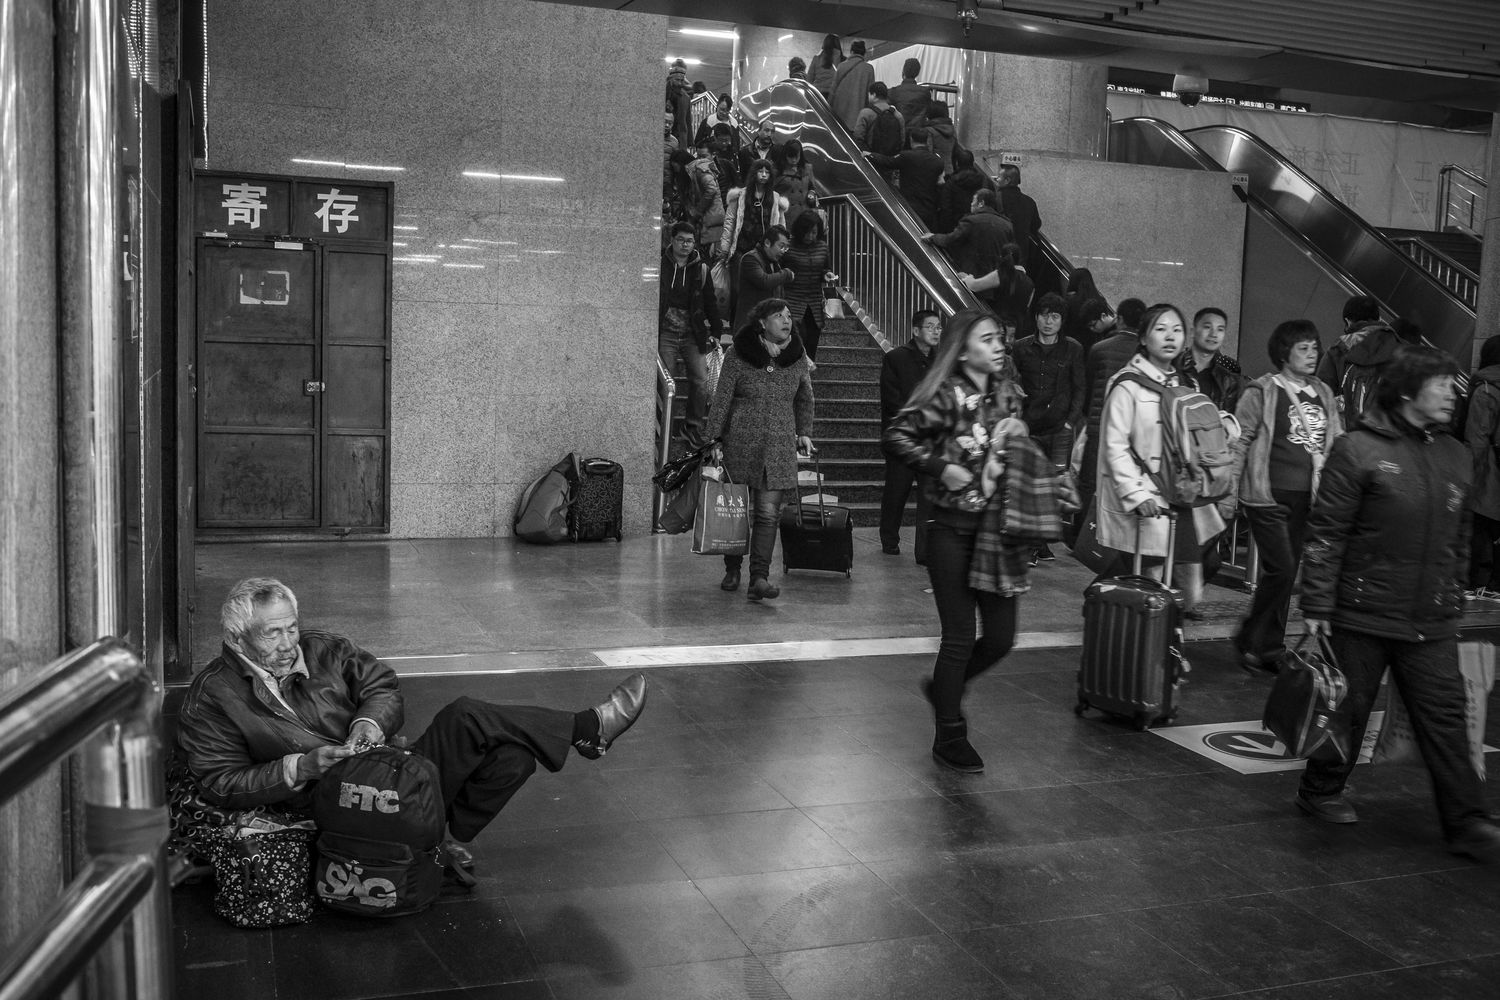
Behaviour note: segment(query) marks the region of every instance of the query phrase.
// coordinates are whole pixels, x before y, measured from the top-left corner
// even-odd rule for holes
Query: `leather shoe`
[[[475,866],[475,858],[470,850],[458,842],[450,838],[445,838],[441,846],[441,850],[451,865],[472,872]]]
[[[721,589],[727,592],[731,592],[735,591],[739,588],[741,580],[741,574],[739,570],[728,570],[720,584]]]
[[[888,555],[900,555],[901,550],[899,544],[890,544],[888,545],[882,544],[882,553]]]
[[[747,595],[750,600],[774,599],[779,596],[779,588],[771,585],[766,578],[753,578],[748,589]]]
[[[647,694],[646,677],[638,672],[631,675],[611,692],[609,700],[592,708],[599,720],[599,732],[591,739],[576,740],[573,745],[580,755],[588,759],[597,759],[604,756],[610,746],[637,721],[645,706]]]
[[[1298,808],[1317,819],[1334,824],[1353,824],[1358,822],[1357,811],[1342,793],[1326,796],[1309,797],[1299,792],[1295,800]]]
[[[1477,821],[1466,826],[1460,833],[1449,840],[1448,848],[1451,853],[1487,864],[1500,863],[1500,828],[1493,823],[1485,821]]]

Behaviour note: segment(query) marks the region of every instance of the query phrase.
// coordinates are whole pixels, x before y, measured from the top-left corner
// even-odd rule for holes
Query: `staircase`
[[[1478,290],[1478,274],[1482,245],[1480,240],[1469,234],[1455,231],[1447,232],[1400,229],[1383,229],[1382,233],[1471,309],[1476,307]]]
[[[881,447],[879,380],[884,351],[856,318],[827,320],[819,341],[817,368],[812,377],[816,402],[813,435],[824,480],[824,492],[839,498],[839,504],[849,508],[854,525],[864,527],[878,526],[884,478],[884,459]],[[673,435],[679,435],[685,400],[679,396],[674,402]],[[915,497],[912,493],[903,524],[914,524]],[[809,487],[800,491],[804,496],[817,492]],[[683,378],[680,363],[674,377]],[[681,447],[673,447],[674,458]]]
[[[825,481],[825,492],[838,497],[840,505],[849,508],[855,526],[878,526],[884,476],[884,459],[881,446],[879,379],[884,352],[856,318],[827,320],[819,341],[817,367],[813,377],[816,404],[813,436]],[[905,523],[913,523],[914,497],[909,502]]]

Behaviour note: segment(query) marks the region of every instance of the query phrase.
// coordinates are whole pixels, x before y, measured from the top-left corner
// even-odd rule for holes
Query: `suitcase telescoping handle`
[[[1175,541],[1178,512],[1167,506],[1164,513],[1156,516],[1165,516],[1168,520],[1168,536],[1163,581],[1170,588],[1175,559]],[[1138,516],[1137,523],[1136,541],[1133,556],[1133,574],[1141,577],[1143,570],[1142,539],[1143,528],[1147,518]]]
[[[820,465],[817,455],[817,449],[813,448],[810,456],[813,460],[816,479],[816,485],[819,513],[820,517],[819,525],[827,524],[827,516],[824,504],[823,487]],[[798,524],[804,524],[803,503],[800,486],[797,490]]]

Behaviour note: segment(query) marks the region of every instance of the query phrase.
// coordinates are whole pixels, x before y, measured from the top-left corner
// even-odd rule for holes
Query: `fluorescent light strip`
[[[677,57],[668,55],[664,57],[664,61],[668,64],[673,63],[676,59],[681,58],[685,65],[692,66],[698,66],[702,65],[703,60],[696,58]]]
[[[292,158],[291,162],[300,164],[324,166],[343,167],[345,162],[318,159],[300,158]]]
[[[390,171],[395,172],[404,172],[407,168],[396,166],[388,166],[350,163],[340,161],[306,158],[291,158],[291,162],[305,165],[326,166],[352,170]]]
[[[564,183],[567,179],[557,176],[502,173],[466,170],[462,172],[463,176],[486,179],[503,179],[507,180],[556,183]]]
[[[459,268],[484,269],[485,265],[480,264],[458,263],[445,263],[441,266],[448,268]]]
[[[518,241],[498,241],[476,238],[462,238],[463,242],[470,243],[492,245],[500,246],[511,245],[511,246],[518,245]]]
[[[687,28],[685,29],[676,29],[681,35],[729,40],[737,39],[737,32],[733,30]]]

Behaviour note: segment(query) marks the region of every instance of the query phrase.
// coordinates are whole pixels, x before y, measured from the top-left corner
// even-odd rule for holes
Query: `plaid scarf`
[[[1012,435],[1005,445],[1003,485],[982,511],[976,535],[968,582],[970,588],[1010,596],[1027,592],[1030,588],[1028,571],[1031,556],[1038,542],[1058,540],[1062,538],[1062,521],[1059,505],[1061,490],[1059,479],[1048,458],[1031,439]]]

